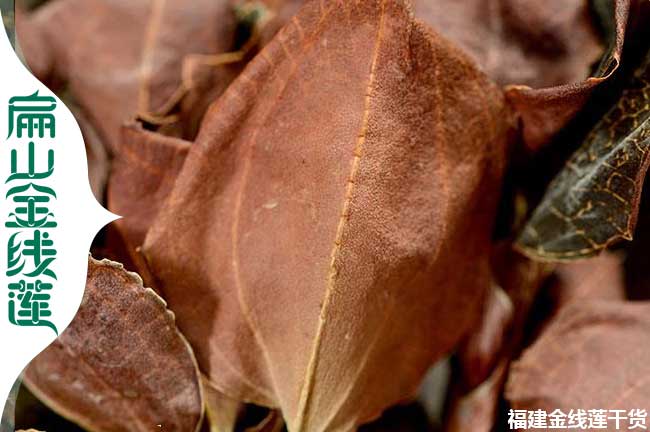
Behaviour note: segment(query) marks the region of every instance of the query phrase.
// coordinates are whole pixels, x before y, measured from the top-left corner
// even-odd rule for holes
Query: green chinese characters
[[[51,320],[52,314],[50,307],[54,283],[57,279],[54,267],[57,253],[52,236],[57,224],[51,208],[57,198],[56,193],[51,184],[51,177],[54,171],[54,148],[48,148],[56,134],[56,119],[54,115],[56,100],[50,96],[39,96],[38,91],[28,96],[17,96],[10,98],[8,106],[8,144],[12,147],[9,170],[5,183],[8,188],[5,198],[13,210],[7,216],[5,226],[9,231],[6,274],[8,278],[9,322],[18,326],[42,326],[51,328],[58,336],[58,330]]]

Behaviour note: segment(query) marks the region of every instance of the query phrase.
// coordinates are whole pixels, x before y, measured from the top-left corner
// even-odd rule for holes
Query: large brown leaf
[[[631,240],[638,213],[641,192],[650,158],[650,53],[618,101],[594,128],[549,186],[544,197],[518,239],[517,246],[525,253],[535,259],[558,261],[570,260],[595,255],[617,240],[624,239]]]
[[[102,432],[167,430],[192,432],[199,428],[203,412],[203,400],[198,369],[191,349],[176,327],[173,314],[166,309],[165,302],[151,290],[143,288],[141,279],[135,274],[126,272],[119,263],[89,259],[88,278],[84,298],[77,314],[70,326],[53,344],[31,362],[24,375],[25,382],[31,391],[54,410],[90,431]]]
[[[38,77],[48,83],[66,81],[72,93],[112,150],[120,138],[120,125],[140,113],[155,113],[164,108],[177,93],[183,83],[183,64],[188,54],[212,55],[226,52],[233,49],[235,18],[227,0],[202,0],[192,2],[191,8],[185,0],[141,0],[133,1],[105,0],[60,0],[46,4],[26,20],[26,32],[36,29],[42,36],[40,40],[48,45],[45,50],[36,43],[25,45],[25,56],[36,72],[41,71],[49,75]],[[50,63],[41,57],[46,54],[54,58],[52,68],[44,67]]]
[[[650,305],[646,302],[634,303],[630,302],[593,300],[573,303],[564,308],[535,344],[525,352],[520,360],[514,364],[509,378],[506,395],[515,409],[544,409],[550,412],[558,408],[567,413],[570,409],[622,409],[645,408],[650,397],[650,388],[646,385],[648,348],[646,342],[650,327]],[[610,421],[608,430],[614,430],[614,423]]]
[[[349,430],[377,416],[384,408],[413,395],[429,364],[453,348],[476,321],[489,282],[488,247],[512,120],[501,94],[461,51],[411,18],[410,12],[401,2],[364,0],[357,3],[328,1],[308,3],[245,70],[209,112],[172,191],[142,247],[183,330],[195,348],[202,368],[216,387],[232,398],[280,408],[291,431]]]

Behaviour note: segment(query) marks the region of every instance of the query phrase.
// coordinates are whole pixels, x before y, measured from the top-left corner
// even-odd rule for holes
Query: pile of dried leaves
[[[34,74],[59,94],[75,113],[86,140],[93,191],[110,210],[123,216],[96,239],[92,255],[114,261],[90,259],[85,299],[72,326],[28,367],[23,380],[30,392],[57,413],[90,431],[281,431],[378,431],[504,431],[507,407],[537,409],[648,407],[650,391],[636,380],[645,376],[646,341],[650,328],[650,254],[646,251],[650,237],[639,229],[633,242],[636,225],[650,227],[650,212],[640,210],[643,183],[650,158],[650,3],[646,0],[463,0],[193,0],[52,0],[36,8],[20,7],[16,15],[19,43]],[[442,372],[422,382],[431,365],[447,358]],[[16,426],[48,428],[37,420]]]

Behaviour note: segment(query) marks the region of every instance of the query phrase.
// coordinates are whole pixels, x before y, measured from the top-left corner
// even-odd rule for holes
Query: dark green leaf
[[[552,261],[571,260],[595,255],[619,239],[631,240],[637,216],[641,192],[649,161],[650,133],[650,53],[616,104],[599,122],[549,186],[545,195],[518,239],[518,247],[531,258]]]

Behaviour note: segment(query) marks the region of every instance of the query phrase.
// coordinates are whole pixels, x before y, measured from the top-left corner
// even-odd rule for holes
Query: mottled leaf
[[[533,346],[524,352],[522,358],[513,365],[506,390],[506,397],[515,409],[539,409],[551,411],[560,409],[567,413],[571,409],[622,409],[628,411],[633,408],[645,408],[650,397],[650,389],[644,382],[647,372],[647,336],[650,331],[650,306],[646,301],[637,303],[616,301],[595,300],[572,303],[563,309]],[[606,430],[615,430],[613,421]]]
[[[143,288],[141,280],[136,274],[126,272],[119,263],[89,259],[88,279],[83,301],[73,322],[59,338],[33,361],[25,371],[24,380],[30,390],[55,411],[90,431],[99,432],[170,430],[191,432],[197,430],[202,420],[203,403],[198,370],[191,348],[175,326],[174,315],[166,309],[166,303],[151,290]]]
[[[513,118],[499,90],[453,44],[415,21],[402,2],[365,0],[358,2],[311,1],[256,57],[208,113],[170,195],[144,242],[143,250],[171,308],[177,313],[179,324],[195,348],[203,371],[218,388],[234,399],[280,408],[290,431],[349,430],[378,416],[387,407],[414,394],[427,368],[456,345],[477,320],[489,283],[488,249]]]
[[[650,147],[650,54],[648,56],[617,103],[599,122],[549,186],[544,197],[518,239],[517,246],[526,254],[535,259],[557,261],[576,259],[595,255],[614,242],[621,239],[631,240],[637,217],[641,192],[649,161]]]

